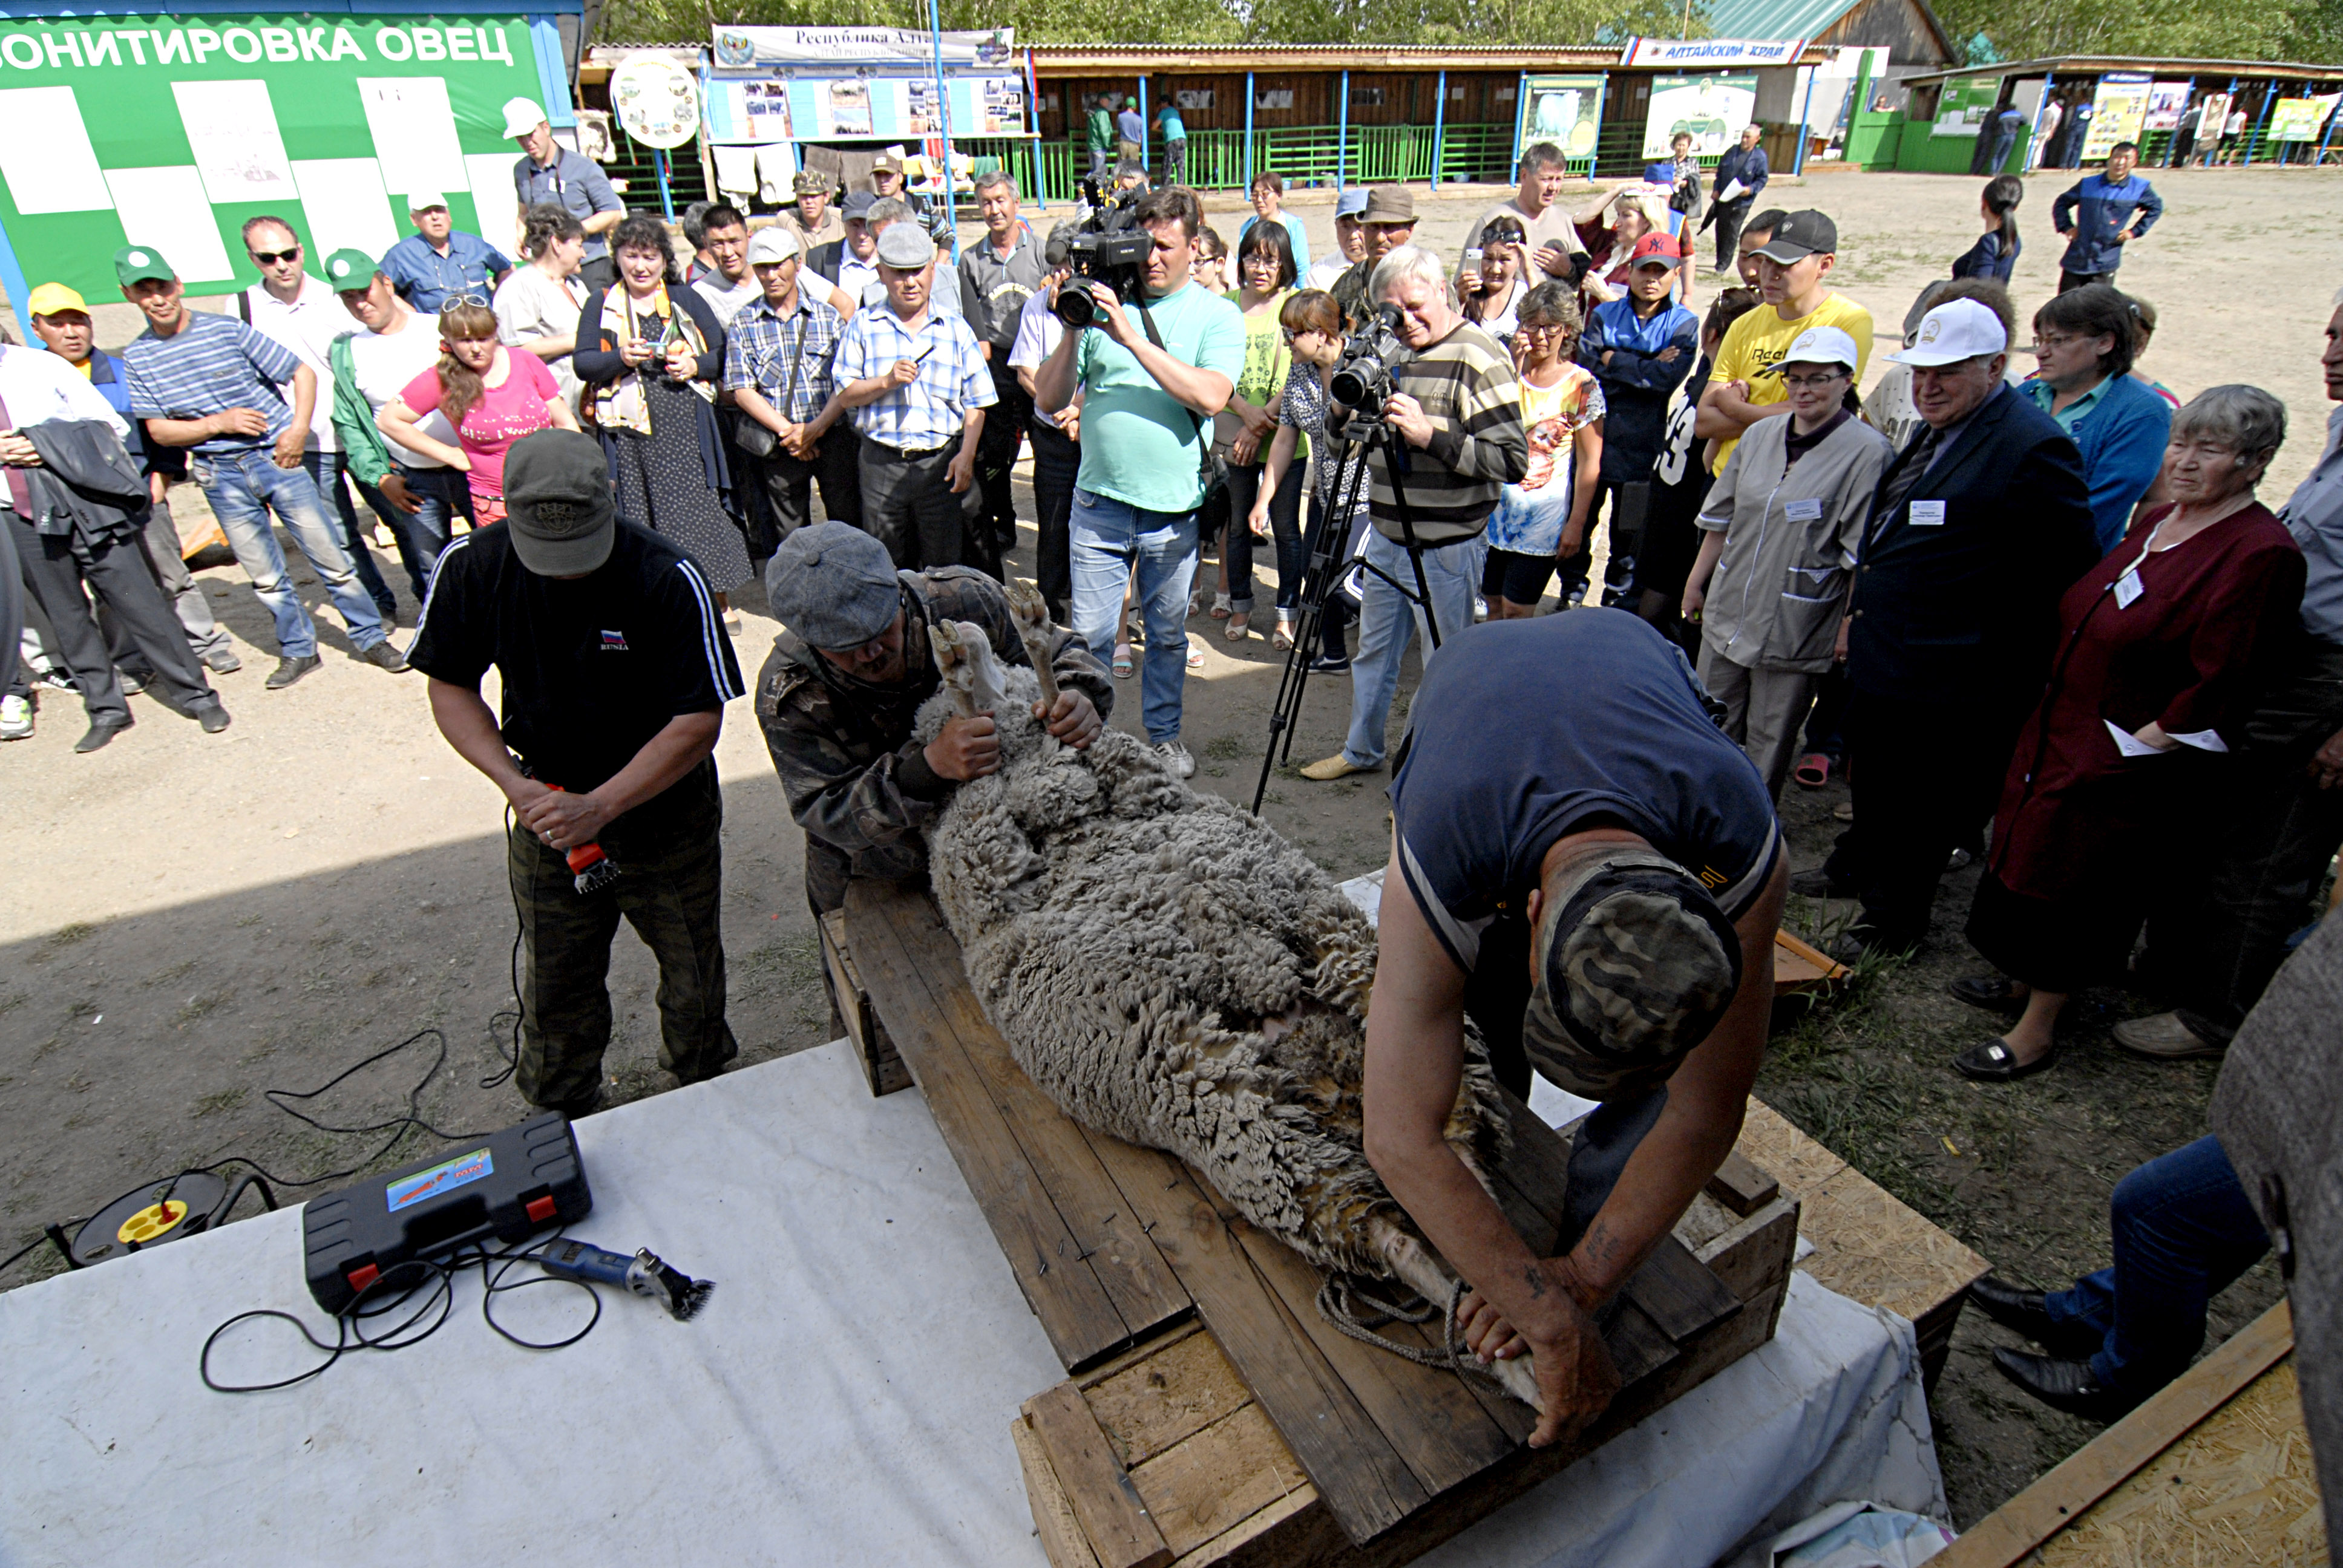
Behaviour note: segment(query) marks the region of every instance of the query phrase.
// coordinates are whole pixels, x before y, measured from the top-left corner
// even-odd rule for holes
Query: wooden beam
[[[1065,1382],[1028,1401],[1022,1408],[1101,1568],[1166,1568],[1174,1555],[1127,1474],[1115,1461],[1105,1436],[1076,1386]]]

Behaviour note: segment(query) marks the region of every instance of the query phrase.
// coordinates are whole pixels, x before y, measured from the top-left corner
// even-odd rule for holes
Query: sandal
[[[2030,1062],[2019,1063],[2003,1040],[1996,1038],[1971,1048],[1956,1058],[1953,1066],[1964,1076],[1976,1081],[1996,1082],[2011,1081],[2046,1070],[2056,1061],[2060,1049],[2057,1043]]]
[[[1794,768],[1792,777],[1800,786],[1809,789],[1818,789],[1825,787],[1829,781],[1834,760],[1826,754],[1815,751],[1801,759]]]
[[[1229,619],[1233,612],[1230,595],[1224,592],[1216,592],[1213,597],[1210,613],[1212,618],[1224,620]]]
[[[1246,641],[1250,628],[1248,612],[1233,612],[1229,619],[1223,634],[1226,640],[1233,643]]]
[[[1191,638],[1188,644],[1185,661],[1186,668],[1191,671],[1199,671],[1205,668],[1204,645],[1201,638]]]
[[[1119,679],[1128,678],[1133,674],[1134,665],[1132,646],[1127,642],[1115,645],[1111,661],[1112,675]]]
[[[1278,651],[1290,651],[1295,645],[1293,634],[1295,622],[1282,616],[1278,621],[1272,639],[1273,648]]]
[[[1963,977],[1947,982],[1947,990],[1953,997],[1970,1005],[1990,1010],[2014,1012],[2023,1010],[2031,992],[2020,983],[1999,975]]]

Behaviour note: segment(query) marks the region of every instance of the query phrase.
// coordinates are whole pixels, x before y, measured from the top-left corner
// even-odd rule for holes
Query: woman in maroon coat
[[[2157,885],[2172,873],[2176,839],[2224,767],[2279,639],[2296,624],[2306,566],[2287,528],[2254,499],[2254,488],[2284,438],[2284,405],[2259,388],[2233,385],[2208,389],[2174,416],[2161,476],[2170,505],[2145,513],[2114,551],[2060,600],[2061,634],[2043,699],[2016,743],[1996,817],[1991,850],[1966,927],[1970,941],[2001,973],[1953,981],[1953,994],[1977,1006],[2022,1013],[2006,1034],[1962,1052],[1954,1066],[1970,1079],[2006,1081],[2050,1065],[2056,1017],[2073,991],[2117,973],[2128,956]]]

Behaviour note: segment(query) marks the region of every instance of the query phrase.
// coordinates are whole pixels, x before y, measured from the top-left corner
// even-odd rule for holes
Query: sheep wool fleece
[[[1040,688],[1031,669],[987,670],[1006,696],[993,709],[1001,745],[1001,769],[961,787],[926,829],[935,896],[962,950],[970,987],[1028,1075],[1076,1121],[1133,1142],[1172,1152],[1205,1174],[1247,1219],[1327,1269],[1390,1278],[1393,1231],[1415,1232],[1363,1154],[1363,1024],[1376,956],[1373,930],[1322,871],[1254,816],[1215,796],[1195,794],[1138,738],[1106,729],[1085,752],[1062,747],[1031,715]],[[1468,1038],[1468,1064],[1444,1137],[1483,1183],[1506,1148],[1507,1119],[1478,1039]],[[921,709],[914,733],[930,739],[956,711],[950,684]]]

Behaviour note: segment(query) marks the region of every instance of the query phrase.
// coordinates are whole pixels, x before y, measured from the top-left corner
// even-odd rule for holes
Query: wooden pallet
[[[1622,1292],[1604,1336],[1627,1387],[1604,1422],[1571,1449],[1526,1450],[1533,1412],[1492,1391],[1342,1336],[1314,1311],[1321,1277],[1295,1251],[1247,1224],[1208,1183],[1176,1160],[1084,1129],[1067,1118],[1026,1079],[968,990],[954,940],[924,893],[859,882],[849,891],[845,945],[1051,1343],[1075,1380],[1039,1395],[1018,1418],[1020,1449],[1041,1457],[1028,1477],[1039,1516],[1075,1519],[1091,1556],[1064,1555],[1061,1564],[1191,1562],[1403,1563],[1445,1539],[1771,1337],[1795,1242],[1797,1207],[1745,1161],[1733,1161],[1704,1201],[1718,1218],[1698,1255],[1672,1237]],[[1515,1151],[1493,1181],[1508,1217],[1536,1249],[1549,1251],[1560,1222],[1567,1151],[1562,1138],[1510,1098]],[[1093,1390],[1161,1389],[1157,1403],[1204,1417],[1194,1424],[1151,1415],[1146,1438],[1101,1417]],[[1430,1348],[1436,1342],[1420,1330],[1399,1324],[1385,1332]]]
[[[2294,1377],[2290,1310],[2282,1301],[2186,1373],[1975,1526],[1932,1562],[1945,1568],[2127,1568],[2141,1563],[2197,1564],[2201,1568],[2308,1568],[2328,1562],[2320,1500]]]
[[[873,1097],[881,1096],[912,1086],[911,1076],[871,1007],[870,997],[845,943],[845,914],[840,910],[822,915],[819,922],[823,961],[840,1015]]]

